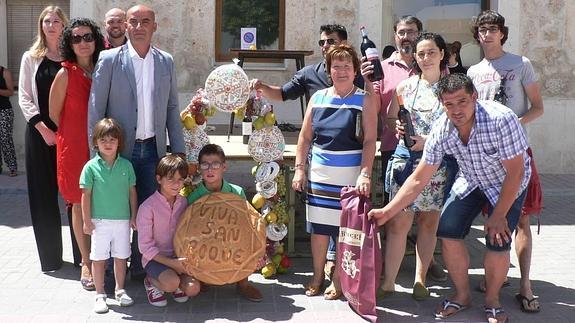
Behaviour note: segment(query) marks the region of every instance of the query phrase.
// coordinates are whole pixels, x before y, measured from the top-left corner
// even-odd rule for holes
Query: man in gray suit
[[[132,162],[137,177],[136,184],[139,205],[156,190],[155,168],[159,158],[165,156],[167,144],[166,129],[168,133],[171,151],[175,153],[185,153],[182,129],[179,117],[176,76],[173,59],[171,55],[152,46],[151,42],[153,34],[157,28],[154,10],[143,5],[136,5],[127,11],[127,29],[129,41],[122,46],[102,52],[94,71],[89,103],[88,121],[89,141],[96,122],[105,117],[114,118],[122,124],[124,136],[124,147],[120,154]],[[131,278],[138,280],[144,278],[145,273],[141,265],[141,255],[138,249],[136,232],[134,232],[132,244],[132,256],[130,266]]]

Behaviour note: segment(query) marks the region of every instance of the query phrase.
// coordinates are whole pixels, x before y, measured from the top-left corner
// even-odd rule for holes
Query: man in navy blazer
[[[141,4],[128,9],[126,22],[129,41],[122,46],[102,52],[94,70],[89,103],[88,120],[89,143],[95,123],[105,117],[116,119],[122,125],[124,137],[124,146],[120,154],[132,162],[136,175],[136,187],[139,205],[157,189],[157,183],[155,177],[155,168],[159,158],[165,156],[167,144],[166,129],[172,153],[185,153],[183,134],[179,116],[176,75],[173,59],[171,55],[152,46],[151,42],[153,34],[157,28],[154,10]],[[137,244],[137,235],[134,233],[132,244],[132,256],[130,266],[132,279],[142,279],[144,274],[141,264],[141,256]]]

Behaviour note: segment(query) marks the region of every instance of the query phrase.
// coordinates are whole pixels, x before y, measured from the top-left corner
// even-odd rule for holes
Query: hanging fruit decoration
[[[236,115],[240,120],[246,115],[252,118],[254,125],[254,130],[248,143],[248,152],[258,164],[252,170],[252,174],[255,178],[257,192],[252,199],[252,205],[259,210],[267,225],[266,229],[267,243],[266,253],[257,266],[265,278],[270,278],[277,274],[284,274],[291,265],[291,261],[285,253],[283,239],[287,236],[289,219],[287,204],[285,200],[286,196],[286,187],[283,163],[283,154],[285,147],[285,141],[280,129],[275,125],[276,121],[272,106],[264,98],[253,92],[244,106],[236,110]]]
[[[193,187],[198,184],[201,178],[197,171],[198,167],[198,156],[201,149],[210,142],[209,138],[204,129],[206,128],[207,118],[212,117],[216,112],[216,107],[210,103],[206,96],[206,92],[202,88],[198,89],[188,105],[180,114],[180,118],[183,126],[183,131],[187,160],[189,168],[189,177],[192,181],[187,181],[181,193],[185,196],[189,195]]]

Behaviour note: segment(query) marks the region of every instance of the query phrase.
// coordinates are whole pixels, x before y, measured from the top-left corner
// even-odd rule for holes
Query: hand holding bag
[[[358,195],[354,187],[344,187],[341,192],[342,213],[340,219],[340,231],[337,250],[338,267],[342,290],[351,308],[364,319],[373,322],[377,321],[376,302],[376,294],[379,283],[382,266],[381,244],[377,224],[373,221],[369,220],[367,215],[371,208],[371,201],[364,196]]]

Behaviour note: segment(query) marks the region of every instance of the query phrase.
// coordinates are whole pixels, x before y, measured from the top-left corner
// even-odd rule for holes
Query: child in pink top
[[[140,205],[137,216],[138,241],[139,249],[142,254],[142,264],[147,274],[144,283],[150,305],[161,307],[168,305],[164,292],[172,293],[174,300],[181,303],[198,294],[200,290],[200,283],[189,275],[185,274],[182,258],[174,258],[173,239],[178,219],[187,207],[187,200],[179,194],[188,173],[188,165],[184,159],[176,155],[168,155],[161,159],[156,168],[156,178],[160,188]]]

